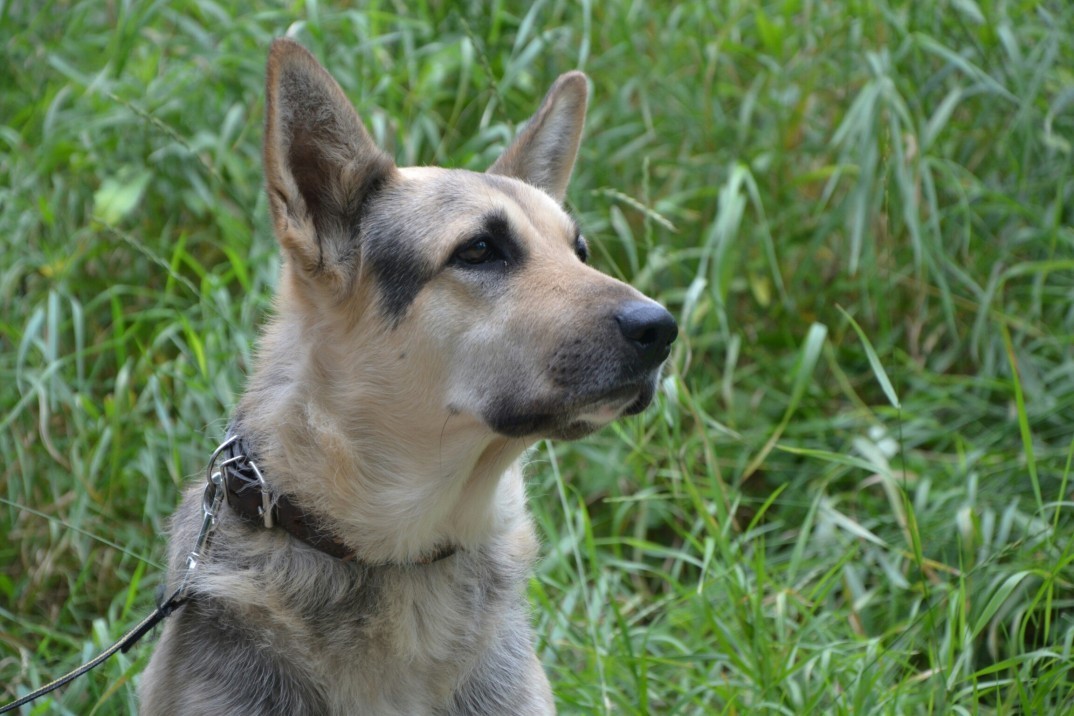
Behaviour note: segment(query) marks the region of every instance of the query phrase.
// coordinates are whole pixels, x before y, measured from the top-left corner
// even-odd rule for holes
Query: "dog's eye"
[[[584,263],[588,263],[589,255],[589,250],[587,242],[583,236],[579,235],[576,239],[575,246],[575,252],[579,259]]]
[[[458,249],[453,256],[453,263],[464,266],[475,266],[490,265],[496,262],[503,262],[504,258],[503,254],[492,241],[487,238],[483,237],[474,240]]]

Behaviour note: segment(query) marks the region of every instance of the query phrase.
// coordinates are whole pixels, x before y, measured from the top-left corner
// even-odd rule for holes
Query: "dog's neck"
[[[528,522],[519,456],[527,445],[521,441],[497,436],[475,441],[471,430],[452,431],[445,427],[438,435],[421,435],[415,428],[403,439],[385,426],[384,418],[364,420],[350,416],[346,419],[294,390],[293,399],[255,408],[248,394],[240,409],[237,427],[258,455],[263,475],[272,488],[291,497],[325,524],[362,561],[370,563],[404,563],[428,560],[448,543],[462,550],[477,549]],[[420,451],[415,445],[431,445],[437,449]]]

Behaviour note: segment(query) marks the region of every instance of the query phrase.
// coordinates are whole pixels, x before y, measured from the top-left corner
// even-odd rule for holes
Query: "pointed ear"
[[[519,179],[543,190],[559,202],[563,201],[579,147],[586,111],[588,90],[586,76],[577,70],[560,76],[549,90],[536,113],[529,121],[522,132],[489,169],[488,173],[504,175]]]
[[[354,240],[364,200],[390,178],[396,169],[390,156],[377,148],[339,85],[307,50],[292,41],[280,38],[273,42],[268,59],[264,151],[264,165],[269,203],[277,237],[293,263],[311,276],[342,284],[356,270],[357,247]]]

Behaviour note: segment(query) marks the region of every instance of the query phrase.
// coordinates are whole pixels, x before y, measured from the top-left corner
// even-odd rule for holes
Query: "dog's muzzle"
[[[576,439],[591,433],[620,416],[639,413],[652,402],[661,365],[668,357],[679,328],[672,315],[658,303],[644,298],[633,297],[617,305],[585,329],[566,337],[547,358],[547,375],[551,387],[543,391],[529,392],[521,384],[513,390],[504,390],[483,412],[484,419],[496,432],[510,437],[541,436],[559,439]]]

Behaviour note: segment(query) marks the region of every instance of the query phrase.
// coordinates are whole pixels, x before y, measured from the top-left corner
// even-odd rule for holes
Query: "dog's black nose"
[[[637,351],[645,369],[654,368],[668,357],[671,345],[677,337],[678,327],[672,315],[660,305],[651,301],[632,301],[621,306],[615,317],[622,334]]]

